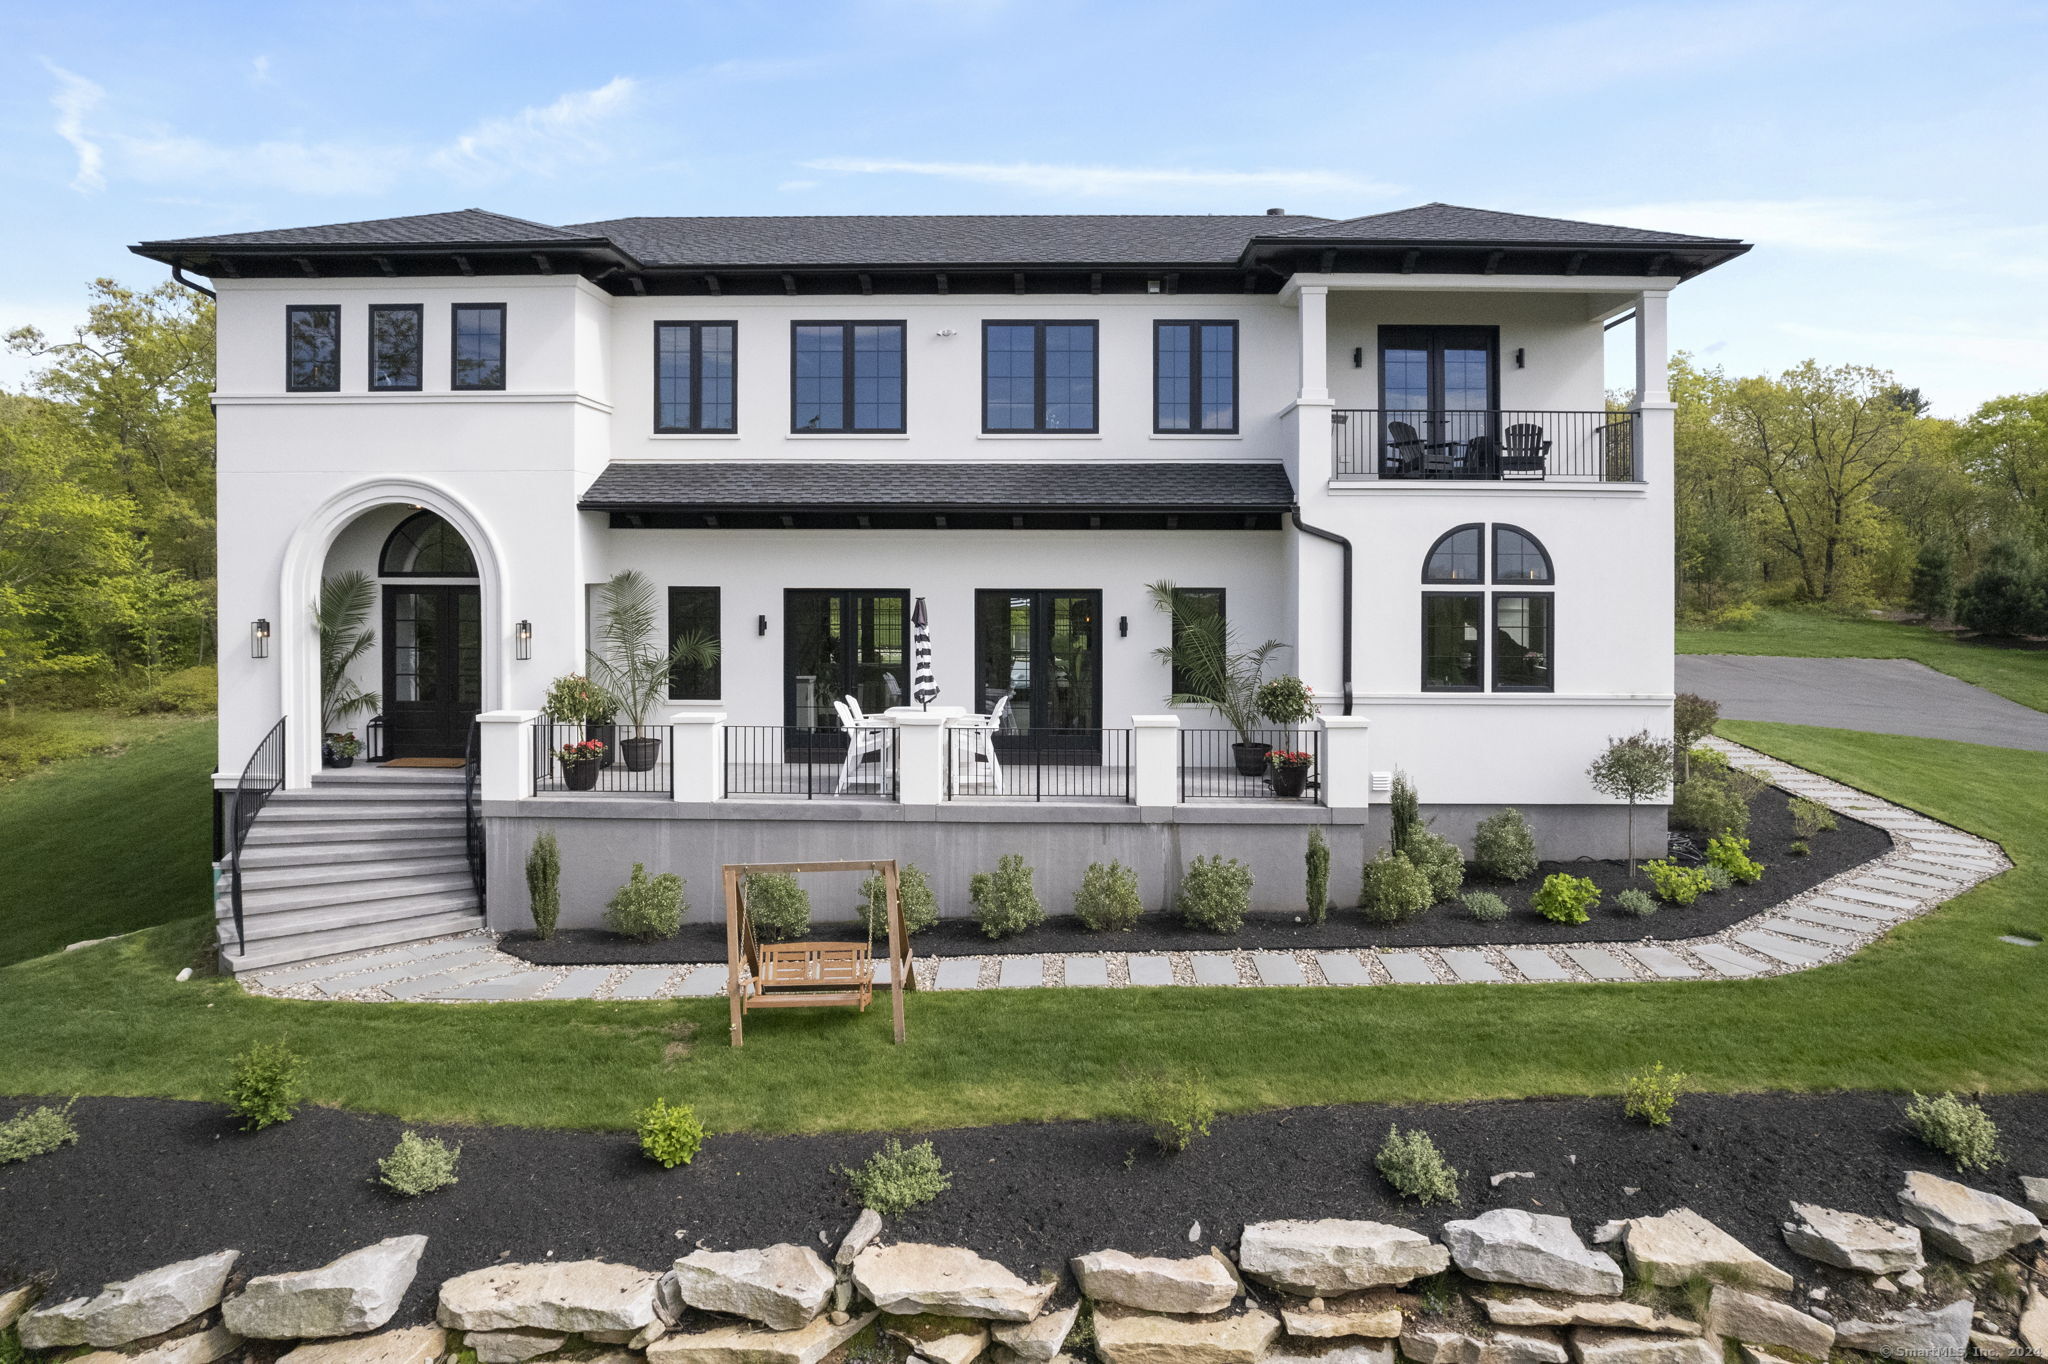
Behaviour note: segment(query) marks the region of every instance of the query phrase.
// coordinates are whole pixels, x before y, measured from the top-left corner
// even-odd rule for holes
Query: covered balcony
[[[1641,480],[1636,413],[1629,411],[1539,411],[1481,408],[1450,411],[1426,408],[1336,408],[1331,412],[1332,476],[1338,481],[1366,479],[1467,479],[1633,483]]]

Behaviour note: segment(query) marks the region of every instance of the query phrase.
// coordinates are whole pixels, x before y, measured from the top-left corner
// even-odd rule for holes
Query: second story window
[[[287,309],[287,356],[286,389],[293,392],[332,392],[340,389],[340,308],[335,305],[290,305]]]
[[[1233,322],[1161,322],[1155,324],[1155,430],[1159,432],[1198,432],[1231,433],[1237,432],[1237,324]]]
[[[984,430],[988,432],[1094,432],[1097,428],[1097,323],[1091,322],[984,322]]]
[[[656,322],[655,327],[656,406],[655,429],[658,433],[729,433],[736,430],[735,383],[735,322]]]
[[[792,330],[792,430],[796,432],[901,432],[905,430],[904,324],[900,322],[797,322]]]
[[[484,304],[457,304],[453,306],[453,337],[451,387],[457,390],[503,390],[506,386],[505,341],[505,305],[501,303]]]
[[[372,305],[369,309],[369,340],[368,387],[374,391],[416,391],[422,388],[422,306],[415,304],[405,305]]]

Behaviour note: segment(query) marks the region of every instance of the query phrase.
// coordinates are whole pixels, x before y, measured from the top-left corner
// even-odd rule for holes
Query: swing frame
[[[857,962],[861,944],[823,941],[759,945],[741,895],[741,885],[748,875],[792,875],[813,872],[867,871],[884,879],[894,1043],[906,1041],[904,992],[915,987],[908,936],[903,927],[898,863],[894,860],[836,861],[723,865],[722,876],[726,912],[727,970],[730,1044],[737,1049],[744,1046],[744,1014],[751,1009],[770,1007],[856,1007],[864,1011],[872,996],[872,927],[868,934],[866,976],[843,976],[848,965]],[[799,957],[815,968],[821,988],[764,986],[761,964],[764,950],[774,956]]]

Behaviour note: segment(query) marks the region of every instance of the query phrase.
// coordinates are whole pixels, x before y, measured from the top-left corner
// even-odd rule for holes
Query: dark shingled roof
[[[1088,511],[1148,510],[1281,511],[1292,505],[1293,491],[1283,466],[1276,463],[831,463],[758,461],[686,463],[620,462],[611,463],[579,501],[583,511],[628,511],[813,508],[942,511],[1015,511],[1041,509]]]
[[[524,245],[538,243],[596,243],[591,233],[538,223],[480,209],[463,210],[297,228],[231,234],[146,243],[147,247],[204,245],[265,247],[280,246],[330,247],[474,245]]]
[[[1254,235],[1276,239],[1350,241],[1402,244],[1410,243],[1620,246],[1692,246],[1729,244],[1729,240],[1478,209],[1435,202],[1417,207],[1344,220],[1318,219]]]

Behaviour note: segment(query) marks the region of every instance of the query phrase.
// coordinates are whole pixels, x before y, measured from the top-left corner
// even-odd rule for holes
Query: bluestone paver
[[[955,989],[972,989],[978,987],[980,972],[980,958],[949,957],[939,960],[935,987],[942,990]]]
[[[1630,951],[1636,960],[1661,979],[1698,979],[1701,973],[1669,949],[1651,943],[1638,943],[1630,945]]]
[[[1995,872],[2001,869],[1999,864],[1983,857],[1964,858],[1939,852],[1915,850],[1910,864],[1916,866],[1931,864],[1934,871],[1958,871],[1971,874],[1981,874]]]
[[[1829,946],[1848,946],[1857,942],[1860,935],[1815,925],[1809,922],[1789,917],[1775,916],[1764,920],[1757,925],[1759,929]]]
[[[1107,959],[1100,956],[1067,956],[1065,960],[1065,983],[1071,987],[1105,987],[1110,984]]]
[[[634,967],[613,987],[610,997],[615,1000],[644,999],[654,999],[678,969],[672,965]]]
[[[1804,943],[1757,930],[1736,934],[1735,941],[1784,964],[1798,966],[1811,965],[1824,959],[1827,954],[1825,950],[1812,944]]]
[[[1749,955],[1717,942],[1706,942],[1691,947],[1693,954],[1718,973],[1734,977],[1744,977],[1756,975],[1768,969],[1766,964]]]
[[[1879,926],[1875,921],[1865,920],[1860,921],[1849,917],[1802,905],[1794,907],[1783,907],[1777,913],[1784,918],[1795,919],[1826,928],[1842,930],[1855,935],[1869,934]]]
[[[1505,980],[1503,973],[1478,950],[1440,950],[1439,957],[1459,981],[1473,983],[1493,983]]]
[[[500,1001],[534,998],[553,980],[553,971],[527,970],[480,980],[427,993],[424,998],[431,1000],[481,1000]]]
[[[1240,984],[1234,959],[1229,954],[1199,953],[1190,956],[1197,985],[1232,986]]]
[[[340,994],[450,970],[460,966],[474,965],[481,962],[512,961],[489,947],[467,949],[458,953],[439,954],[433,957],[402,960],[377,969],[350,976],[338,976],[319,982],[320,988],[328,994]]]
[[[1513,968],[1530,981],[1544,982],[1565,981],[1573,979],[1569,971],[1547,952],[1537,949],[1525,948],[1521,949],[1506,949],[1503,954]]]
[[[1810,898],[1807,903],[1815,907],[1880,923],[1895,923],[1906,917],[1896,911],[1826,896],[1816,896]]]
[[[382,988],[396,1000],[416,1000],[431,997],[459,985],[509,973],[510,968],[517,963],[514,959],[502,957],[495,961],[469,965],[447,973],[386,984]]]
[[[1387,969],[1392,982],[1399,984],[1436,984],[1437,978],[1424,959],[1416,952],[1381,953],[1380,961]]]
[[[1305,974],[1298,960],[1292,954],[1276,952],[1254,952],[1252,956],[1255,969],[1262,984],[1269,986],[1295,986],[1305,984],[1306,980]]]
[[[1604,949],[1595,947],[1568,947],[1565,954],[1597,980],[1608,981],[1628,981],[1636,978],[1623,962],[1612,953]]]
[[[1368,985],[1372,983],[1372,976],[1369,968],[1356,953],[1332,953],[1318,953],[1316,960],[1327,982],[1334,986]]]
[[[725,966],[716,964],[701,964],[684,968],[684,975],[675,992],[678,997],[713,997],[725,993],[727,986],[727,972]]]
[[[1173,971],[1171,959],[1163,955],[1133,954],[1127,960],[1130,984],[1134,986],[1169,986],[1177,983]]]
[[[999,966],[998,987],[1008,989],[1032,988],[1042,986],[1044,982],[1044,957],[1035,955],[1014,955],[1002,957]]]
[[[1870,879],[1892,882],[1945,893],[1953,889],[1956,883],[1914,870],[1891,865],[1883,865],[1870,872]]]
[[[612,968],[603,966],[586,966],[570,969],[549,993],[547,997],[554,999],[593,999],[597,990],[611,976]]]
[[[1834,886],[1830,891],[1831,896],[1847,900],[1900,910],[1911,910],[1919,907],[1918,901],[1900,896],[1862,889],[1851,886]]]

